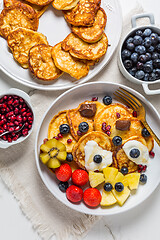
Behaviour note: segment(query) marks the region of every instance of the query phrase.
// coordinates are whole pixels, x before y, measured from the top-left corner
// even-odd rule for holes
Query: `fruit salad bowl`
[[[98,101],[102,102],[103,97],[107,94],[111,96],[113,100],[113,103],[117,103],[116,99],[114,99],[113,93],[120,87],[122,87],[130,92],[136,96],[143,104],[146,110],[147,116],[147,121],[158,135],[159,131],[160,118],[158,113],[154,107],[141,95],[132,89],[122,85],[110,83],[100,82],[95,83],[88,83],[74,88],[64,93],[55,100],[49,108],[44,115],[37,131],[36,139],[35,144],[35,155],[37,168],[42,180],[51,193],[60,201],[67,206],[77,211],[82,212],[87,214],[102,215],[111,215],[121,213],[127,211],[132,208],[143,202],[147,198],[148,198],[158,185],[160,180],[159,168],[160,166],[159,158],[158,157],[160,153],[160,149],[156,143],[154,145],[154,149],[155,157],[149,161],[149,165],[147,169],[147,175],[148,179],[146,184],[143,185],[139,184],[139,186],[135,193],[130,196],[123,206],[116,205],[108,207],[101,207],[100,205],[96,207],[88,207],[82,200],[78,203],[74,203],[68,200],[64,192],[60,191],[59,184],[59,179],[57,179],[58,175],[62,176],[61,175],[60,170],[52,171],[44,164],[40,161],[40,148],[45,138],[47,138],[48,127],[53,116],[59,112],[63,113],[62,112],[66,109],[71,109],[76,107],[82,102],[90,100],[95,96],[98,97]],[[84,191],[88,185],[86,186],[82,186],[82,190]],[[61,189],[66,186],[61,185]],[[68,171],[66,167],[64,171]],[[69,184],[71,184],[71,180],[69,180]],[[83,200],[85,201],[84,196],[83,195]]]
[[[31,103],[29,95],[27,94],[23,91],[15,88],[11,88],[6,92],[0,95],[0,136],[1,134],[0,141],[0,148],[7,148],[11,146],[22,142],[28,138],[33,130],[35,118],[34,112]]]
[[[148,95],[160,94],[160,89],[152,90],[148,89],[150,84],[160,83],[160,57],[159,52],[160,54],[160,49],[157,50],[157,46],[160,47],[160,40],[157,35],[157,40],[154,44],[150,43],[151,34],[155,34],[160,35],[160,28],[155,25],[155,20],[153,14],[149,13],[144,13],[142,14],[136,15],[132,17],[131,22],[132,26],[132,30],[128,33],[122,41],[120,45],[118,57],[118,62],[119,68],[121,72],[124,76],[126,78],[130,81],[134,83],[142,85],[144,92]],[[136,26],[136,20],[140,18],[149,18],[150,22],[150,25]],[[150,69],[144,69],[148,63],[151,63]],[[126,56],[123,55],[125,50],[126,52]],[[140,40],[140,44],[135,42]],[[136,49],[136,47],[145,49]],[[147,54],[147,58],[145,60],[144,58]],[[158,61],[158,67],[156,62],[154,61]],[[130,61],[125,63],[125,60]],[[132,67],[129,66],[131,63]],[[146,32],[149,30],[151,32]],[[130,44],[127,46],[128,42]]]

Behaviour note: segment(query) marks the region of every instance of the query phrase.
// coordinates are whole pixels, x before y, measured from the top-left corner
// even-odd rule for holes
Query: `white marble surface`
[[[95,240],[99,239],[104,240],[147,240],[152,240],[150,239],[159,240],[160,238],[160,229],[159,225],[160,207],[160,185],[153,194],[142,204],[130,211],[121,215],[117,215],[112,217],[103,217],[102,220],[95,224],[91,231],[90,230],[83,240]],[[32,228],[31,224],[22,213],[19,207],[17,202],[12,195],[0,180],[0,240],[40,240],[40,238],[37,234]],[[160,13],[159,15],[160,4],[159,0],[137,0],[143,7],[145,11],[154,13],[156,21],[156,23],[160,25]],[[30,90],[29,89],[19,84],[15,83],[4,74],[0,71],[0,93],[6,90],[11,87],[17,87],[26,91]],[[135,5],[137,1],[131,0],[119,0],[122,7],[122,12],[123,16],[132,9]]]

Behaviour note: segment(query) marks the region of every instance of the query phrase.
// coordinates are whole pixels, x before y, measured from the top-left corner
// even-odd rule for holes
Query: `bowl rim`
[[[53,101],[44,114],[38,127],[35,140],[35,159],[37,168],[42,181],[46,187],[55,198],[57,198],[58,201],[60,201],[57,196],[52,193],[52,191],[51,187],[47,184],[46,185],[45,177],[44,177],[40,168],[40,162],[38,153],[37,148],[38,138],[41,126],[50,109],[54,106],[53,105],[66,95],[75,90],[78,88],[91,85],[104,84],[108,85],[113,85],[118,87],[122,87],[127,90],[130,91],[137,96],[149,106],[149,108],[152,108],[156,115],[159,121],[160,121],[160,116],[158,112],[154,106],[141,94],[135,90],[129,87],[122,84],[109,82],[99,81],[101,82],[91,82],[79,85],[66,91]],[[80,209],[76,209],[76,205],[72,204],[74,206],[70,206],[68,202],[63,203],[65,202],[60,202],[75,211],[83,213],[88,214],[99,216],[111,216],[127,212],[143,203],[155,190],[158,186],[160,182],[160,177],[159,180],[154,186],[154,187],[153,191],[150,192],[145,195],[145,198],[138,202],[139,203],[135,206],[132,206],[128,209],[123,209],[122,211],[118,212],[118,211],[106,213],[100,213],[92,212],[91,213],[92,209],[88,208],[88,211],[86,212]]]

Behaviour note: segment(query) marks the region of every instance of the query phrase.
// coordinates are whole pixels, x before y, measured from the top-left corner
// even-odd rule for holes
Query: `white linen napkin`
[[[56,97],[60,95],[63,91],[49,92],[34,90],[30,92],[31,99],[36,116],[36,124],[34,131],[28,139],[22,143],[9,148],[5,150],[0,149],[0,174],[3,181],[10,190],[17,200],[24,214],[32,223],[33,227],[44,240],[48,240],[51,236],[56,235],[58,239],[66,239],[73,234],[73,239],[78,239],[85,235],[89,230],[101,217],[83,214],[75,211],[65,206],[50,193],[44,185],[38,173],[36,166],[34,154],[34,147],[36,132],[42,117],[46,110],[51,104]],[[120,73],[117,64],[117,53],[115,53],[110,63],[95,77],[90,81],[105,81],[121,83],[135,89],[143,94],[144,93],[141,87],[127,81]],[[132,15],[142,12],[142,8],[138,6],[124,20],[122,37],[129,31],[131,27],[130,20]],[[160,96],[147,96],[150,102],[160,111],[159,101],[160,103]]]

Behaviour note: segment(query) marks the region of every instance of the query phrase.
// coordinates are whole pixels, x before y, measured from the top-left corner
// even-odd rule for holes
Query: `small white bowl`
[[[153,81],[143,81],[138,79],[134,77],[126,70],[122,61],[121,55],[122,49],[124,42],[138,30],[144,30],[145,28],[149,28],[154,32],[160,35],[160,28],[159,28],[155,26],[155,22],[153,14],[149,13],[146,13],[142,14],[136,15],[131,18],[132,29],[126,36],[123,40],[120,45],[118,57],[118,65],[121,72],[124,76],[126,78],[130,81],[137,84],[141,84],[143,88],[145,93],[148,95],[160,94],[160,89],[154,90],[150,90],[148,86],[148,85],[158,83],[160,82],[160,79]],[[137,28],[136,21],[137,19],[142,18],[147,18],[145,17],[149,18],[150,22],[150,25],[145,25],[138,27]]]
[[[32,111],[33,115],[33,120],[32,127],[29,131],[28,135],[27,136],[18,138],[16,141],[8,142],[1,139],[0,140],[0,148],[7,148],[11,146],[19,143],[22,142],[28,138],[32,131],[34,126],[35,118],[35,117],[32,105],[31,104],[30,98],[28,94],[27,95],[24,91],[14,88],[9,89],[6,93],[5,91],[4,93],[0,95],[0,99],[1,98],[5,95],[16,95],[23,98],[28,106]]]

